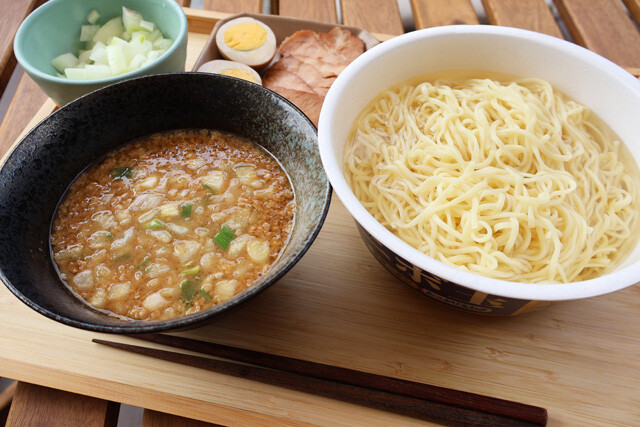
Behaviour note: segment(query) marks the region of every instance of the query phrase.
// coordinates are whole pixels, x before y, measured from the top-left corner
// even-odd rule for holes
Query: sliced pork
[[[283,41],[279,48],[281,58],[268,70],[263,79],[263,85],[283,95],[304,111],[316,125],[323,99],[335,79],[345,67],[365,50],[364,42],[347,30],[337,27],[326,33],[318,34],[309,30],[298,31]]]

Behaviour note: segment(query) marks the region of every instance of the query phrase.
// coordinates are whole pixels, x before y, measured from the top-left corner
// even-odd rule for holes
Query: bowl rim
[[[100,79],[81,80],[77,80],[59,77],[42,71],[31,64],[26,58],[22,51],[21,47],[31,22],[43,14],[65,2],[72,2],[76,0],[51,0],[46,2],[28,15],[20,25],[16,33],[13,44],[13,48],[14,54],[18,62],[28,74],[32,75],[49,82],[78,86],[114,83],[128,78],[135,77],[148,72],[161,61],[165,60],[181,48],[182,43],[186,40],[188,29],[188,23],[185,12],[177,2],[170,0],[161,0],[163,4],[167,5],[177,12],[180,25],[178,35],[168,50],[151,63],[134,70],[114,76]]]
[[[96,332],[120,334],[131,334],[173,331],[197,327],[234,307],[243,303],[270,287],[277,282],[296,265],[311,247],[321,230],[328,214],[332,197],[332,187],[327,176],[320,199],[322,205],[317,222],[305,238],[306,242],[291,258],[281,265],[276,273],[267,280],[260,279],[251,287],[225,302],[196,313],[169,319],[153,321],[131,321],[120,326],[95,323],[73,319],[50,310],[32,301],[13,285],[0,267],[0,280],[14,296],[31,309],[62,324]],[[77,108],[77,104],[84,102],[95,102],[104,91],[117,91],[121,86],[135,84],[136,81],[172,78],[189,78],[193,76],[198,79],[226,80],[247,86],[251,90],[257,90],[275,98],[299,113],[300,118],[309,125],[317,140],[317,127],[301,110],[290,101],[276,92],[257,84],[238,78],[216,74],[193,72],[183,72],[179,73],[168,73],[140,76],[103,87],[80,97],[73,101],[59,108],[37,124],[14,144],[0,161],[1,172],[18,146],[41,127],[46,126],[49,118],[57,114],[64,114],[67,110]],[[83,303],[88,311],[93,309]]]
[[[565,53],[604,71],[632,89],[640,96],[640,82],[633,75],[609,60],[585,48],[555,37],[527,30],[489,25],[458,25],[422,29],[393,38],[360,55],[339,75],[326,96],[319,119],[318,132],[320,155],[326,172],[337,196],[356,221],[373,237],[393,252],[419,268],[453,283],[478,291],[494,295],[527,300],[556,301],[578,299],[607,294],[635,284],[640,280],[640,261],[593,279],[567,283],[523,283],[491,278],[464,271],[431,258],[397,237],[377,221],[359,202],[344,178],[341,161],[343,153],[335,153],[331,136],[333,122],[338,119],[335,107],[353,79],[364,69],[379,61],[384,61],[384,56],[399,47],[454,35],[464,35],[470,40],[477,40],[486,35],[513,38],[544,45],[545,49],[550,49]]]

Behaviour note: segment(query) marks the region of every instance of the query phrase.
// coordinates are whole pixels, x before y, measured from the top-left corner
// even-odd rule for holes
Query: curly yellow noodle
[[[587,108],[567,98],[540,79],[501,80],[483,79],[440,80],[399,85],[379,95],[358,117],[344,151],[346,177],[355,195],[374,218],[399,237],[419,250],[444,263],[486,276],[512,281],[553,283],[586,280],[606,273],[621,260],[638,223],[637,178],[621,160],[620,145]]]

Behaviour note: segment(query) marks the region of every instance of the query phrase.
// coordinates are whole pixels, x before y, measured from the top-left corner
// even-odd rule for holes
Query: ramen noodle
[[[590,110],[553,89],[548,82],[536,79],[473,78],[406,82],[385,91],[372,101],[358,117],[344,151],[346,177],[353,192],[373,217],[402,240],[437,260],[473,273],[504,280],[525,282],[566,283],[594,278],[612,269],[629,250],[637,223],[637,172],[635,164],[625,164],[624,157],[631,158],[617,138]]]

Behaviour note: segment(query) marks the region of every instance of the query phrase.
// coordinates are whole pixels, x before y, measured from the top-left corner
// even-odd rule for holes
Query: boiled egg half
[[[262,82],[260,76],[254,69],[244,64],[232,61],[224,60],[213,60],[206,63],[199,67],[197,71],[223,75],[239,78],[262,85]]]
[[[220,27],[216,35],[216,44],[221,55],[225,58],[229,60],[245,64],[256,69],[260,69],[268,65],[274,57],[276,50],[276,38],[272,30],[266,25],[260,21],[249,17],[241,17],[228,21]]]

